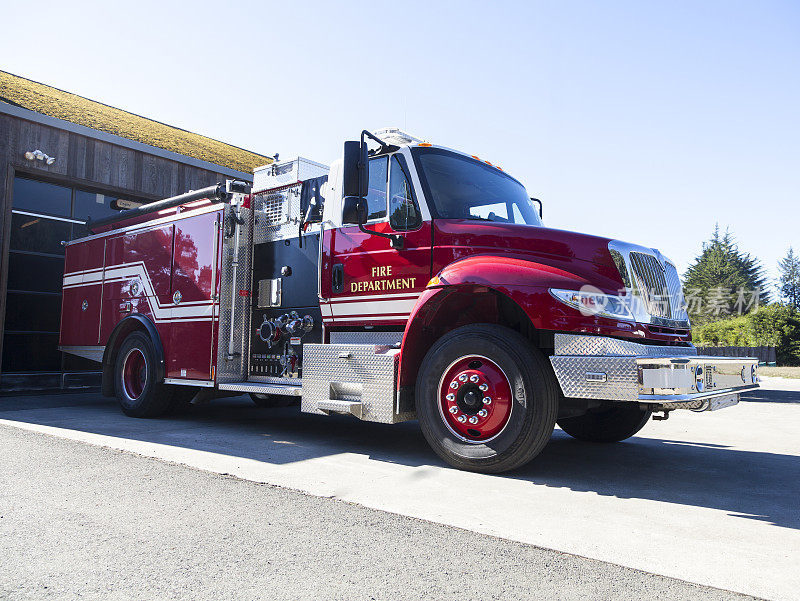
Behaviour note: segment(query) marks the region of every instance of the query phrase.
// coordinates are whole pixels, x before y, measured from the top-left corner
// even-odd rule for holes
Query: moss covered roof
[[[0,101],[111,134],[243,172],[251,173],[254,167],[272,162],[270,158],[219,141],[214,139],[171,126],[61,90],[5,72],[0,70]]]

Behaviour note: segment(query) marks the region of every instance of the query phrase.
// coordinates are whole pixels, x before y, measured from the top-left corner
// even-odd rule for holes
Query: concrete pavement
[[[195,408],[186,415],[160,420],[132,420],[121,415],[113,402],[94,395],[63,395],[56,397],[21,397],[0,399],[0,423],[185,464],[205,470],[294,489],[315,495],[334,497],[370,507],[703,584],[774,599],[800,599],[800,577],[796,568],[800,554],[800,451],[797,432],[800,425],[800,383],[765,382],[772,390],[759,391],[735,407],[706,415],[676,411],[667,422],[651,422],[638,437],[617,445],[601,446],[578,442],[557,431],[542,455],[524,469],[511,475],[491,476],[460,472],[443,465],[425,444],[415,423],[389,426],[359,422],[353,418],[308,416],[291,409],[261,410],[244,398],[226,400]]]
[[[0,425],[0,598],[15,601],[26,599],[154,600],[181,599],[192,601],[311,599],[329,600],[536,599],[580,601],[628,598],[679,601],[745,601],[743,596],[570,555],[263,484],[258,484],[131,454]]]

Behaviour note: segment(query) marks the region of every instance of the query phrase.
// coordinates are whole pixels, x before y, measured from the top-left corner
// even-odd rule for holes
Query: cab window
[[[408,230],[417,228],[421,223],[420,212],[413,195],[413,189],[406,173],[396,155],[391,158],[389,185],[389,216],[390,226],[395,230]]]
[[[376,220],[385,218],[387,214],[387,185],[388,157],[384,157],[374,158],[369,161],[369,173],[367,201],[367,221]]]
[[[470,219],[523,225],[542,226],[540,216],[522,184],[504,172],[479,160],[447,150],[427,147],[414,147],[412,153],[423,188],[434,216],[445,219]]]

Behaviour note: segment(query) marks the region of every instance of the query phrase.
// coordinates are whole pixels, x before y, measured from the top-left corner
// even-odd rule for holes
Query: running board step
[[[328,399],[324,399],[317,402],[317,409],[327,413],[331,412],[351,414],[361,419],[363,406],[361,401],[352,401]]]
[[[287,396],[294,396],[298,397],[302,396],[302,385],[288,385],[270,384],[254,382],[233,382],[231,383],[222,383],[218,384],[218,389],[223,390],[244,392],[262,394],[269,394]]]
[[[334,413],[351,414],[367,422],[396,423],[416,418],[410,394],[398,395],[398,377],[400,349],[391,345],[377,344],[331,344],[305,343],[303,347],[303,367],[301,412],[323,415]]]

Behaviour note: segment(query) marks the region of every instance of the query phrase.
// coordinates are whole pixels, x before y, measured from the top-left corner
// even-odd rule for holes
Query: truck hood
[[[598,287],[618,290],[623,284],[619,271],[609,251],[610,238],[550,228],[469,220],[435,220],[434,245],[441,257],[435,262],[441,264],[478,254],[501,254],[534,260],[585,276],[590,281],[595,280]]]

